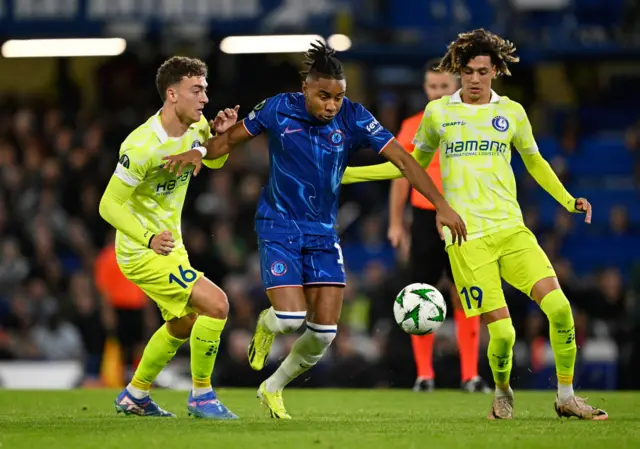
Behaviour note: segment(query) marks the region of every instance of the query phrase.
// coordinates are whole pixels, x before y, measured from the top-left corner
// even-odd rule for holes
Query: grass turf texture
[[[179,449],[201,447],[254,449],[325,448],[345,449],[404,448],[547,448],[566,449],[596,447],[611,449],[640,448],[640,393],[608,392],[579,392],[609,412],[609,422],[590,422],[557,418],[553,409],[554,392],[516,392],[515,420],[490,422],[486,418],[490,405],[490,396],[449,391],[422,394],[398,390],[286,390],[284,397],[288,410],[294,419],[290,421],[274,421],[260,408],[254,390],[220,389],[217,394],[229,408],[240,416],[240,421],[219,422],[189,418],[186,411],[187,392],[155,390],[153,396],[160,406],[177,414],[178,418],[146,418],[117,415],[112,405],[118,391],[101,390],[49,391],[45,392],[0,390],[0,449],[28,448],[49,449],[65,449],[142,447]]]

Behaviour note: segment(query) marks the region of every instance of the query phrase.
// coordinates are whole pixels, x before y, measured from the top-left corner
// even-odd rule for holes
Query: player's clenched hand
[[[196,177],[202,166],[202,153],[198,150],[191,150],[184,153],[162,157],[166,161],[163,168],[168,170],[172,173],[176,170],[176,176],[180,176],[184,168],[189,165],[194,165],[194,170],[193,175]]]
[[[239,105],[236,105],[234,109],[227,108],[223,110],[219,111],[215,118],[208,123],[213,131],[214,130],[217,134],[221,134],[225,132],[233,125],[237,122],[238,116]]]
[[[466,241],[467,233],[466,226],[461,217],[447,204],[445,206],[440,208],[437,212],[436,221],[438,231],[442,240],[444,240],[443,227],[445,226],[449,228],[452,234],[452,241],[461,245],[463,240]]]
[[[578,198],[575,202],[575,209],[579,211],[579,212],[586,213],[585,220],[585,222],[589,224],[591,223],[592,213],[592,207],[591,205],[586,198]]]
[[[174,247],[175,242],[170,231],[166,230],[156,235],[151,239],[150,248],[155,252],[160,255],[169,255]]]
[[[394,248],[398,248],[406,237],[406,234],[403,226],[390,226],[388,230],[387,236],[391,244]]]

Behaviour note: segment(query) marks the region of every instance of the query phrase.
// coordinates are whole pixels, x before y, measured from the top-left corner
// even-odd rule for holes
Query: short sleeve
[[[360,139],[360,145],[363,147],[369,147],[380,153],[394,137],[387,129],[383,127],[373,115],[364,107],[356,102],[354,114],[356,132],[358,132]]]
[[[150,160],[144,148],[140,147],[127,147],[124,143],[120,151],[120,156],[114,175],[129,186],[136,187],[139,183],[143,181],[149,168]]]
[[[520,154],[534,154],[538,152],[538,147],[533,134],[531,125],[525,110],[520,104],[517,104],[516,121],[516,127],[512,142]]]
[[[425,152],[436,152],[439,146],[440,140],[439,127],[435,119],[436,106],[436,102],[431,102],[426,106],[425,111],[417,131],[413,140],[413,143],[418,150]]]
[[[253,136],[256,136],[269,129],[274,121],[276,110],[276,106],[278,102],[278,96],[268,98],[257,104],[243,121],[243,124],[248,133]]]

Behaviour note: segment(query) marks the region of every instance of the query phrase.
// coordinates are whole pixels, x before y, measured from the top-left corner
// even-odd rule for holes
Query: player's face
[[[452,95],[458,89],[458,83],[456,78],[451,74],[428,71],[425,75],[425,80],[424,89],[429,101],[434,101],[446,95]]]
[[[463,93],[463,98],[466,102],[479,103],[477,102],[488,103],[491,97],[491,82],[496,73],[495,68],[492,64],[490,56],[481,55],[469,60],[468,65],[461,70],[461,78]]]
[[[207,90],[207,83],[205,77],[201,76],[194,76],[192,77],[183,77],[178,85],[174,87],[173,100],[178,115],[182,120],[194,123],[200,120],[204,106],[208,103]]]
[[[339,80],[323,78],[317,78],[308,80],[303,83],[303,91],[305,96],[307,111],[319,120],[326,123],[330,122],[337,115],[341,108],[346,91],[346,80]]]

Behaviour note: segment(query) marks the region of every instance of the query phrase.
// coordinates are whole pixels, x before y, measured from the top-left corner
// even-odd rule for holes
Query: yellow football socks
[[[541,308],[548,318],[550,327],[550,341],[555,360],[558,383],[558,388],[559,396],[570,396],[573,392],[572,388],[577,349],[575,338],[575,332],[574,321],[570,304],[563,292],[558,288],[545,296],[541,303]]]
[[[487,325],[490,337],[488,348],[488,356],[490,365],[497,390],[508,390],[512,365],[513,347],[515,343],[515,330],[512,324],[511,318],[504,318]]]
[[[190,338],[191,364],[194,391],[201,391],[211,389],[211,378],[220,342],[220,337],[226,323],[226,319],[218,319],[200,315],[197,319],[192,330]]]
[[[176,338],[170,335],[167,329],[166,325],[162,325],[153,335],[145,348],[140,362],[132,380],[131,384],[134,388],[143,392],[148,392],[153,382],[162,370],[175,355],[177,351],[186,340]]]

